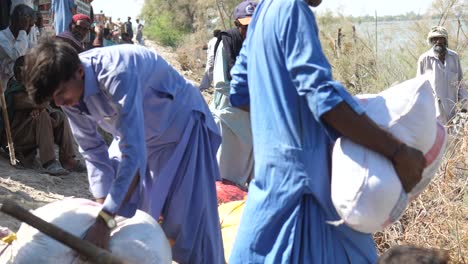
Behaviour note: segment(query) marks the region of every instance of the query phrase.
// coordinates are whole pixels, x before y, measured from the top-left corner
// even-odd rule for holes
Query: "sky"
[[[374,15],[376,10],[378,16],[393,15],[405,14],[412,11],[417,14],[424,14],[431,5],[433,0],[322,0],[321,5],[314,9],[320,12],[329,9],[332,11],[336,11],[340,10],[342,14],[347,15],[359,16],[366,15]]]
[[[432,0],[322,0],[322,4],[317,8],[314,9],[319,12],[329,9],[332,11],[336,11],[340,10],[342,14],[355,16],[368,15],[374,15],[376,10],[379,16],[404,14],[412,11],[418,14],[422,14],[431,6]],[[144,0],[94,0],[92,4],[95,13],[99,13],[102,9],[107,16],[113,16],[114,22],[119,16],[122,20],[126,20],[126,17],[131,16],[133,21],[139,14],[144,3]]]
[[[126,21],[128,16],[132,17],[133,23],[140,13],[145,0],[94,0],[92,3],[94,13],[98,14],[102,10],[106,16],[111,16],[114,22],[120,17],[122,21]]]

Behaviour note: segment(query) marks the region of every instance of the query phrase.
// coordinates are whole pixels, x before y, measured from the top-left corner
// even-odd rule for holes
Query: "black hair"
[[[17,58],[14,64],[14,65],[13,69],[15,78],[18,82],[22,82],[22,69],[24,65],[25,61],[25,56],[21,56]]]
[[[447,253],[443,251],[429,248],[423,248],[407,245],[402,246],[396,246],[391,248],[384,253],[378,260],[378,264],[398,264],[402,263],[409,264],[447,264],[449,261],[449,257]]]
[[[11,18],[12,22],[13,20],[20,21],[18,20],[25,18],[23,17],[35,18],[35,10],[30,7],[24,4],[20,4],[14,7],[12,14],[11,12]]]
[[[28,74],[22,74],[23,83],[26,87],[30,97],[36,104],[40,104],[51,99],[52,96],[60,83],[70,80],[74,75],[81,64],[77,51],[69,44],[62,40],[58,39],[53,39],[41,43],[27,54],[25,60],[25,65],[22,72]]]
[[[111,32],[109,28],[104,28],[103,32],[103,36],[106,37],[111,34]]]

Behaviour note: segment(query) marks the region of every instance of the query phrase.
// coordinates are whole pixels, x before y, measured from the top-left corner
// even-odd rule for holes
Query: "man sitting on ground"
[[[22,83],[21,73],[21,69],[24,64],[24,57],[22,56],[16,60],[14,67],[14,77],[10,79],[5,95],[9,112],[9,117],[11,124],[13,141],[15,145],[15,149],[18,153],[18,158],[23,165],[27,167],[33,167],[37,148],[39,151],[39,157],[42,166],[48,174],[55,175],[65,175],[72,171],[84,172],[86,170],[83,164],[82,164],[74,158],[75,154],[73,138],[68,121],[62,112],[51,108],[48,103],[40,105],[35,105],[29,97],[25,87]],[[54,149],[54,143],[59,146],[59,161],[57,161]]]

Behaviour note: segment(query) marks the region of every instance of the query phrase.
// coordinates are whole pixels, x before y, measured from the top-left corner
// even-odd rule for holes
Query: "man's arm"
[[[92,44],[95,48],[99,47],[103,47],[104,46],[103,43],[103,29],[102,25],[96,25],[94,29],[96,34]]]
[[[388,158],[393,164],[404,189],[408,193],[421,179],[422,172],[425,166],[425,160],[422,152],[413,148],[407,146],[400,141],[391,134],[381,129],[369,118],[365,114],[359,115],[350,108],[348,104],[342,102],[322,116],[323,120],[329,125],[335,129],[344,136],[358,144],[366,147]]]
[[[231,71],[232,79],[230,85],[231,85],[230,94],[230,104],[233,106],[245,111],[250,112],[250,100],[248,86],[247,63],[247,58],[246,54],[247,50],[246,46],[248,45],[248,37],[244,42],[241,50],[234,66]]]
[[[419,182],[425,163],[424,157],[421,152],[405,145],[389,133],[380,128],[369,118],[364,114],[364,110],[360,106],[344,88],[341,84],[332,79],[331,68],[322,51],[313,14],[305,2],[294,2],[295,7],[290,9],[292,13],[288,22],[284,24],[283,42],[287,68],[299,95],[305,97],[312,113],[317,121],[323,125],[330,135],[336,136],[336,132],[347,138],[376,152],[390,159],[394,165],[404,189],[407,193]]]
[[[459,57],[457,59],[458,68],[457,66],[458,74],[458,100],[461,104],[461,106],[462,112],[466,112],[468,109],[468,93],[464,78],[463,77],[463,73]]]
[[[115,171],[109,156],[108,147],[99,132],[98,132],[96,123],[92,119],[81,113],[79,109],[75,107],[62,107],[63,112],[67,115],[71,129],[75,139],[78,144],[80,153],[82,154],[86,162],[88,174],[88,179],[91,193],[96,199],[106,197],[108,193],[115,175]]]
[[[146,147],[144,134],[142,97],[139,79],[132,68],[123,66],[124,70],[112,69],[99,69],[98,72],[112,72],[112,74],[105,74],[98,81],[112,97],[112,103],[120,105],[116,127],[120,137],[118,148],[121,154],[121,158],[107,195],[103,203],[103,211],[113,215],[123,208],[132,195],[139,195],[138,191],[134,192],[141,180],[139,176],[140,171],[146,168]],[[102,248],[107,248],[110,237],[110,231],[100,216],[87,232],[84,239]],[[125,212],[127,215],[122,216],[131,217],[134,212]],[[137,209],[135,204],[133,211]]]
[[[77,14],[77,5],[76,5],[74,0],[69,0],[70,11],[73,15]]]

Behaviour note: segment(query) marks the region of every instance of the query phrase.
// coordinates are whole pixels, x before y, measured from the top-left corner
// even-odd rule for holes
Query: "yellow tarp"
[[[218,210],[219,215],[220,219],[224,251],[225,259],[229,261],[230,254],[237,234],[238,228],[245,204],[245,199],[240,201],[235,201],[219,205]]]

